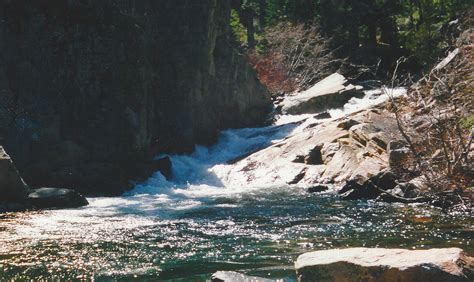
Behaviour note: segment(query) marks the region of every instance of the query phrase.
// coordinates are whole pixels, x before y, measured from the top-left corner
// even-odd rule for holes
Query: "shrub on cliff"
[[[466,15],[467,19],[461,26],[464,31],[458,39],[454,50],[440,63],[418,82],[412,86],[406,97],[393,102],[391,106],[397,117],[399,127],[410,146],[412,158],[398,168],[403,172],[412,175],[423,175],[432,192],[455,190],[461,190],[472,194],[472,188],[474,184],[474,172],[472,163],[474,156],[474,126],[472,114],[474,110],[474,101],[472,95],[474,88],[474,83],[472,71],[474,67],[474,54],[472,46],[474,38],[474,27],[471,19],[474,12],[474,8]]]
[[[255,46],[257,51],[261,51],[262,43],[272,36],[271,32],[278,31],[280,36],[294,38],[294,28],[283,27],[291,23],[297,26],[305,26],[308,30],[317,29],[318,33],[317,38],[331,39],[330,49],[337,49],[337,58],[349,58],[351,63],[359,65],[376,66],[371,71],[380,76],[384,76],[394,68],[397,59],[402,55],[410,57],[410,61],[403,66],[409,71],[418,71],[423,67],[427,68],[432,63],[437,60],[439,55],[448,45],[444,34],[450,27],[448,23],[453,20],[473,2],[469,0],[448,0],[444,1],[426,0],[420,1],[404,0],[398,1],[376,0],[340,1],[318,0],[234,0],[235,15],[232,25],[236,34],[240,34],[239,38],[252,50]],[[280,57],[272,52],[266,53],[278,61]],[[237,19],[242,25],[235,25]],[[281,72],[280,68],[276,68],[275,72]],[[261,60],[269,60],[265,56]]]
[[[249,51],[248,56],[250,62],[257,71],[261,80],[268,88],[273,93],[283,92],[287,93],[292,91],[305,89],[311,86],[315,83],[338,70],[345,60],[336,58],[328,44],[328,40],[324,38],[320,35],[319,28],[315,25],[308,25],[300,23],[293,23],[288,22],[282,22],[265,30],[263,39],[259,45],[259,49]]]

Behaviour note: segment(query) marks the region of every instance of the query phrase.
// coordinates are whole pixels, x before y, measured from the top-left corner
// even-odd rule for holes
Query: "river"
[[[297,121],[302,122],[309,116],[286,116],[278,118],[274,126],[223,131],[217,144],[207,148],[198,146],[192,155],[170,155],[173,165],[173,179],[168,181],[158,172],[145,182],[136,184],[134,189],[119,197],[88,198],[91,205],[77,209],[0,214],[0,277],[7,279],[94,279],[99,281],[139,279],[185,281],[206,281],[216,270],[237,270],[248,274],[294,281],[293,263],[299,254],[313,250],[341,247],[358,246],[422,248],[457,246],[473,255],[474,221],[471,214],[443,214],[440,210],[421,205],[388,204],[369,201],[341,201],[334,193],[308,194],[305,187],[297,187],[271,181],[263,176],[251,185],[243,185],[226,176],[231,166],[227,161],[272,144],[302,129]],[[387,98],[375,91],[369,91],[364,98],[351,100],[344,108],[329,111],[334,118],[382,102]]]

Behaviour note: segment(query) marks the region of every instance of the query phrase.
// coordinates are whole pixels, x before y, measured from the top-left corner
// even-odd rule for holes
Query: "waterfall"
[[[169,155],[172,163],[172,179],[168,181],[161,173],[157,172],[145,182],[136,184],[134,189],[124,194],[122,198],[91,199],[91,206],[93,207],[106,201],[111,204],[115,201],[119,201],[121,205],[125,205],[138,209],[142,212],[147,210],[186,209],[197,207],[211,198],[221,196],[229,196],[254,190],[286,186],[286,183],[276,183],[269,179],[256,179],[254,184],[246,185],[229,181],[226,176],[232,165],[225,162],[269,146],[281,139],[299,133],[307,124],[314,122],[313,115],[287,115],[277,116],[274,125],[259,128],[232,129],[221,132],[218,142],[214,145],[209,147],[197,146],[192,154],[186,155]],[[366,91],[363,98],[352,98],[343,108],[329,110],[332,119],[339,118],[345,115],[359,111],[387,101],[389,97],[381,89]],[[402,95],[406,92],[404,88],[397,88],[389,92],[395,97]],[[156,158],[165,156],[161,155]]]

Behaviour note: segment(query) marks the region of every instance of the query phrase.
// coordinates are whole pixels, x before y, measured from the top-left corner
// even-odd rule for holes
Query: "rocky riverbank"
[[[351,179],[357,178],[363,181],[389,167],[389,154],[387,150],[388,143],[398,135],[393,117],[388,112],[381,108],[377,109],[364,110],[339,119],[321,121],[313,117],[306,120],[299,126],[300,130],[281,141],[251,155],[235,164],[233,169],[229,173],[229,177],[240,174],[233,172],[245,172],[248,184],[258,178],[257,173],[274,177],[276,181],[280,180],[293,185],[305,185],[328,184],[340,185]],[[258,171],[251,169],[257,167]]]
[[[468,21],[463,26],[464,31],[454,45],[455,49],[436,65],[429,74],[418,82],[410,85],[402,96],[399,89],[382,88],[376,95],[372,94],[369,98],[376,100],[382,94],[386,101],[338,118],[330,115],[328,109],[350,105],[352,99],[364,97],[363,87],[351,85],[342,75],[335,73],[304,92],[279,96],[273,99],[278,113],[305,116],[298,121],[297,130],[283,140],[239,160],[229,172],[227,177],[245,183],[259,182],[259,178],[272,179],[276,182],[299,186],[308,187],[310,192],[337,191],[343,199],[351,200],[366,199],[375,199],[387,202],[426,203],[448,210],[452,209],[471,210],[473,199],[473,179],[472,161],[474,154],[472,112],[474,108],[472,94],[474,87],[472,78],[473,56],[473,25]]]
[[[39,209],[70,208],[75,208],[87,205],[89,204],[85,197],[73,190],[69,189],[48,188],[30,189],[18,172],[10,157],[0,145],[0,213],[5,212],[30,210]]]

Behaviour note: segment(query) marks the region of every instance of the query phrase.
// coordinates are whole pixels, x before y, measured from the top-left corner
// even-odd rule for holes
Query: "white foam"
[[[197,146],[193,154],[187,155],[170,155],[172,166],[173,179],[169,181],[158,172],[142,183],[137,184],[134,189],[126,193],[122,197],[110,198],[89,198],[90,206],[82,209],[57,212],[47,220],[59,221],[66,220],[78,221],[90,219],[81,217],[87,215],[92,217],[97,215],[112,216],[117,214],[148,215],[167,217],[170,213],[182,210],[198,208],[211,199],[221,197],[236,197],[240,194],[250,193],[263,189],[270,191],[274,188],[287,184],[275,182],[274,176],[264,173],[258,174],[258,167],[253,175],[257,176],[249,183],[246,174],[228,176],[228,172],[232,169],[232,165],[226,163],[227,161],[268,146],[288,136],[302,131],[308,124],[316,121],[312,115],[301,115],[297,116],[285,115],[279,117],[275,125],[270,127],[227,130],[222,132],[217,144],[208,148]],[[354,98],[341,109],[328,110],[334,119],[381,103],[390,98],[380,90],[367,91],[364,98]],[[281,167],[277,173],[282,176],[295,174],[291,171],[299,167]],[[404,89],[399,88],[388,91],[392,96],[397,97],[405,93]],[[138,224],[147,224],[147,222],[141,222]],[[44,224],[38,221],[39,225]]]
[[[346,116],[346,115],[378,105],[382,104],[390,99],[390,97],[394,98],[399,97],[406,94],[406,88],[383,88],[385,89],[380,89],[365,91],[365,96],[361,98],[353,98],[341,109],[332,109],[328,111],[333,118],[338,118]]]
[[[316,121],[313,114],[303,115],[283,115],[278,117],[274,126],[259,128],[252,128],[228,130],[222,132],[217,144],[208,148],[197,146],[193,154],[187,155],[171,155],[173,180],[168,181],[158,172],[145,182],[138,184],[132,191],[125,193],[124,197],[129,202],[121,203],[130,206],[139,205],[141,209],[148,209],[153,210],[153,204],[150,208],[150,202],[157,203],[168,208],[178,209],[193,208],[199,207],[202,202],[209,198],[235,195],[260,189],[284,185],[286,183],[276,183],[274,177],[265,174],[259,175],[257,170],[254,175],[258,176],[249,184],[245,174],[227,177],[233,165],[226,164],[227,161],[254,151],[260,148],[267,147],[281,139],[301,131],[309,124]],[[361,98],[353,98],[341,109],[332,109],[328,111],[331,115],[331,119],[339,118],[344,116],[382,103],[388,100],[390,96],[397,97],[407,93],[404,88],[365,91],[365,96]],[[286,170],[290,171],[297,168],[281,168],[279,174],[284,175]],[[322,122],[325,120],[316,120]]]

